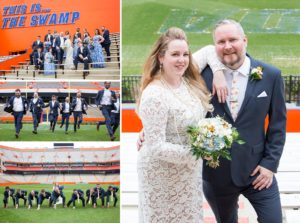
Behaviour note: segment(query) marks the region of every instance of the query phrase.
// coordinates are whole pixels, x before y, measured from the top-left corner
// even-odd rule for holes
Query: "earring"
[[[160,63],[160,72],[162,75],[162,71],[163,65],[164,64]]]

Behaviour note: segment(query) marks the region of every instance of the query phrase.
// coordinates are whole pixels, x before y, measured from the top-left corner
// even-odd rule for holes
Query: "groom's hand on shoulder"
[[[254,190],[255,189],[261,190],[265,188],[267,189],[272,185],[274,173],[271,171],[259,165],[255,168],[255,169],[251,174],[251,176],[255,176],[258,172],[259,174],[255,180],[254,180],[252,184],[254,186]]]
[[[139,152],[143,144],[144,140],[144,131],[143,130],[139,133],[139,137],[137,141],[137,149]]]

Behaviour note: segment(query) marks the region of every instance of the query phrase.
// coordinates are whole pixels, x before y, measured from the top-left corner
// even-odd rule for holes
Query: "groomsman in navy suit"
[[[49,207],[50,207],[52,202],[51,201],[51,193],[49,191],[45,191],[45,189],[42,189],[39,195],[38,202],[38,206],[37,210],[40,210],[40,208],[44,200],[44,199],[48,199],[49,201]]]
[[[46,105],[45,106],[45,107],[49,107],[50,109],[49,115],[48,118],[49,116],[50,125],[50,129],[53,133],[54,132],[56,123],[57,123],[57,121],[59,113],[60,105],[58,101],[57,100],[55,95],[52,95],[52,100]]]
[[[88,74],[89,67],[89,63],[91,62],[90,52],[87,46],[85,45],[83,46],[82,42],[78,42],[78,48],[76,56],[74,60],[75,70],[77,70],[78,64],[78,62],[84,63],[84,70],[85,70],[84,74]]]
[[[88,104],[87,103],[84,98],[81,98],[81,92],[77,92],[76,96],[77,97],[73,99],[72,104],[71,106],[74,118],[74,132],[76,132],[78,127],[78,129],[80,129],[80,125],[82,122],[82,118],[83,114],[87,114],[86,112]]]
[[[44,55],[42,51],[42,48],[38,48],[37,50],[38,51],[34,53],[34,60],[35,68],[38,70],[44,70]]]
[[[118,200],[117,193],[119,189],[118,187],[114,186],[112,186],[110,185],[107,190],[106,193],[107,200],[106,205],[108,207],[109,207],[109,203],[111,196],[114,198],[114,206],[115,208]]]
[[[35,200],[33,199],[36,199],[36,204],[38,204],[38,196],[39,192],[34,190],[32,190],[28,196],[28,209],[31,209],[32,205],[33,202],[31,202]]]
[[[216,24],[213,34],[216,52],[220,60],[225,66],[224,74],[230,94],[225,103],[219,103],[216,95],[212,99],[214,110],[213,115],[219,115],[236,128],[245,143],[241,145],[234,142],[230,150],[232,161],[220,157],[220,166],[215,169],[208,167],[204,159],[203,168],[203,185],[204,193],[215,215],[217,222],[238,223],[238,198],[242,194],[250,201],[258,216],[258,223],[282,223],[282,212],[278,186],[274,173],[276,173],[285,142],[286,128],[286,109],[284,97],[284,85],[280,70],[270,65],[257,60],[246,54],[247,38],[240,24],[232,20],[223,20]],[[208,87],[212,91],[213,74],[209,66],[203,70],[202,75]],[[258,67],[262,67],[262,75],[253,76],[253,72]],[[265,121],[268,117],[268,124],[265,129]],[[197,61],[197,52],[193,55]],[[237,97],[234,97],[234,92],[238,92]]]
[[[71,106],[69,97],[66,97],[65,100],[64,104],[63,102],[61,107],[62,121],[60,127],[61,128],[63,127],[64,123],[66,124],[65,127],[65,134],[68,134],[69,120],[69,118],[71,114]]]
[[[114,108],[111,112],[111,123],[113,131],[113,134],[115,134],[115,133],[118,128],[120,124],[120,93],[118,92],[114,93],[116,94],[116,101],[112,104],[114,104]]]
[[[53,38],[54,40],[52,33],[51,35],[51,30],[48,30],[48,32],[45,36],[44,38],[44,42],[50,42],[51,43],[51,47],[53,43]]]
[[[56,60],[59,60],[60,58],[60,48],[61,42],[60,37],[56,30],[54,31],[53,40],[52,47],[53,55],[54,55]]]
[[[29,109],[32,114],[33,120],[33,126],[34,128],[33,133],[36,134],[37,134],[37,128],[39,125],[41,118],[42,113],[45,106],[42,98],[39,97],[37,91],[36,93],[35,91],[34,96],[30,101],[29,105]]]
[[[75,204],[76,200],[79,200],[79,198],[82,202],[82,206],[85,207],[85,205],[84,192],[82,190],[78,189],[74,189],[70,200],[68,201],[67,206],[68,208],[72,202],[73,204],[73,206],[74,210],[76,206]]]
[[[24,203],[24,206],[26,206],[27,198],[26,199],[27,193],[27,191],[19,189],[18,188],[15,196],[16,210],[19,206],[19,199],[23,199]]]
[[[33,65],[34,63],[34,54],[37,52],[38,48],[44,49],[43,48],[44,46],[42,41],[40,40],[40,36],[37,36],[37,40],[33,42],[32,47],[32,53],[30,55],[30,64]]]
[[[22,128],[22,123],[23,115],[27,114],[26,113],[28,104],[26,99],[22,97],[21,98],[21,93],[20,89],[16,89],[15,91],[15,95],[10,98],[8,102],[9,107],[11,107],[13,112],[12,113],[14,117],[15,129],[15,137],[18,138],[19,138],[20,131]]]
[[[109,89],[111,85],[111,82],[107,82],[107,80],[104,84],[105,89],[98,91],[95,101],[95,102],[98,107],[102,112],[103,116],[105,117],[105,121],[99,121],[97,125],[97,130],[99,130],[100,125],[101,125],[105,124],[107,128],[109,134],[112,142],[115,138],[114,133],[112,126],[111,117],[111,112],[114,106],[113,103],[117,100],[115,92]]]
[[[5,187],[3,202],[4,204],[4,208],[7,208],[8,206],[9,197],[11,197],[13,202],[14,207],[15,205],[15,194],[14,196],[15,189],[13,188],[11,188],[7,186],[8,187]]]
[[[108,29],[107,30],[105,26],[102,26],[101,29],[104,40],[101,44],[104,49],[105,49],[107,56],[107,60],[108,62],[111,61],[110,54],[110,44],[111,46],[110,33]]]

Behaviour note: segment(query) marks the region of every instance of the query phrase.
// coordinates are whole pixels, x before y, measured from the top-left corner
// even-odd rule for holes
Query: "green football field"
[[[81,204],[81,200],[78,204],[76,200],[76,209],[72,209],[72,205],[68,208],[63,208],[61,204],[57,205],[57,209],[49,208],[48,200],[44,200],[42,206],[40,210],[36,210],[36,203],[33,203],[33,208],[29,210],[23,204],[23,200],[20,200],[20,206],[17,210],[13,206],[12,200],[10,198],[9,208],[3,209],[3,197],[4,187],[0,187],[0,198],[1,202],[0,213],[0,222],[3,223],[64,223],[68,222],[70,223],[74,222],[87,223],[120,223],[120,197],[118,191],[118,202],[116,208],[112,207],[113,203],[111,202],[110,208],[101,208],[101,201],[97,200],[98,207],[94,209],[89,203],[84,209]],[[70,199],[71,195],[73,189],[81,189],[85,192],[86,189],[95,187],[95,185],[83,184],[78,184],[76,185],[64,185],[64,189],[63,191],[66,197],[66,203]],[[44,189],[51,192],[52,190],[52,185],[15,185],[10,187],[17,189],[18,188],[27,190],[28,192],[31,190],[39,190]],[[104,185],[103,187],[106,191],[107,187],[108,186]]]
[[[54,133],[49,130],[49,125],[45,124],[41,124],[38,129],[38,134],[32,134],[33,128],[33,124],[23,124],[23,127],[21,131],[18,139],[16,139],[15,134],[15,129],[13,123],[5,124],[0,123],[0,141],[110,141],[110,138],[107,132],[106,126],[102,125],[101,126],[99,131],[96,130],[96,125],[89,125],[91,124],[84,125],[82,124],[75,134],[73,130],[73,126],[71,123],[69,126],[68,134],[65,134],[64,126],[61,128],[59,128],[60,124],[56,125]],[[120,138],[119,133],[119,128],[116,133],[116,137],[115,141],[119,141]]]
[[[123,0],[122,19],[122,59],[123,75],[128,75],[141,74],[143,64],[152,46],[160,33],[165,31],[168,27],[175,26],[179,27],[185,30],[188,36],[192,52],[208,44],[212,44],[212,36],[211,32],[214,25],[218,20],[227,18],[236,20],[240,22],[244,28],[249,40],[248,47],[248,53],[252,56],[256,58],[272,64],[280,68],[284,75],[293,74],[298,74],[300,70],[300,4],[299,0],[292,0],[286,1],[282,0],[274,1],[265,0],[257,1],[247,0],[243,1],[235,0],[201,0],[193,1],[171,0],[160,1],[158,0]]]

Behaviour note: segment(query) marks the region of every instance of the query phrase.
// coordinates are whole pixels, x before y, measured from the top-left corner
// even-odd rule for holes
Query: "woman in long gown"
[[[64,44],[65,46],[65,55],[66,53],[65,68],[68,69],[72,69],[74,68],[73,57],[73,50],[72,43],[70,39],[70,36],[68,35],[66,35],[66,39]]]
[[[53,75],[55,72],[54,55],[53,57],[52,51],[52,47],[49,47],[48,51],[45,55],[44,60],[44,74],[47,75]]]
[[[93,63],[96,63],[92,65],[94,69],[95,68],[103,68],[104,66],[104,57],[103,55],[101,43],[105,40],[104,39],[100,34],[100,30],[98,29],[95,30],[95,35],[92,40],[92,44],[90,49],[91,53],[91,58]]]
[[[144,127],[145,140],[138,156],[139,202],[139,223],[199,223],[203,222],[202,205],[202,159],[197,160],[191,155],[187,127],[196,123],[206,116],[206,112],[214,110],[209,102],[210,95],[203,80],[199,75],[199,71],[192,61],[192,56],[189,50],[185,33],[180,28],[171,28],[159,38],[146,62],[142,79],[142,94],[139,103],[138,111]],[[196,61],[201,65],[207,64],[207,56],[202,56],[204,62]],[[208,50],[212,56],[215,53]],[[217,60],[215,56],[212,60]]]

